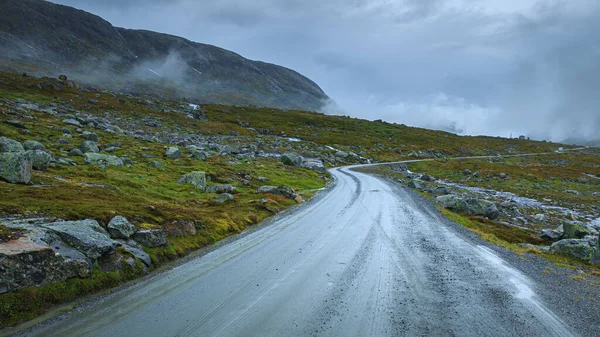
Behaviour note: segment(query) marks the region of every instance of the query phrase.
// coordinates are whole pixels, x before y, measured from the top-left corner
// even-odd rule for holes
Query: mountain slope
[[[292,70],[275,65],[246,59],[235,53],[210,45],[197,43],[175,36],[142,30],[132,30],[115,27],[98,16],[77,9],[40,0],[0,0],[0,69],[6,70],[33,71],[39,75],[60,72],[92,85],[105,85],[131,92],[159,94],[175,94],[208,103],[247,104],[309,110],[317,110],[328,96],[313,81]]]

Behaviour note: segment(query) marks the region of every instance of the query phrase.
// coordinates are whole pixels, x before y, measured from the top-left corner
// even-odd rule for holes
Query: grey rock
[[[501,179],[507,179],[508,177],[509,176],[505,173],[500,173],[499,176]]]
[[[348,152],[342,151],[337,151],[334,155],[335,157],[345,159],[349,157],[350,156]]]
[[[302,162],[300,166],[304,168],[310,169],[318,173],[322,174],[326,172],[326,168],[321,160],[317,159],[309,158],[303,158]]]
[[[116,216],[108,223],[107,228],[108,232],[112,238],[119,239],[127,239],[133,235],[136,230],[135,226],[128,221],[125,217],[121,216]]]
[[[64,138],[60,138],[57,142],[57,144],[62,145],[66,145],[70,144],[70,141]]]
[[[150,257],[142,248],[138,243],[130,239],[126,241],[124,240],[117,240],[122,248],[123,247],[126,252],[132,255],[136,258],[142,261],[148,267],[152,265],[152,260]]]
[[[23,143],[24,150],[38,150],[45,151],[45,146],[41,143],[37,141],[33,140],[28,140]]]
[[[302,163],[302,157],[296,153],[292,152],[285,152],[281,157],[281,162],[286,165],[299,167]]]
[[[11,126],[22,129],[28,129],[28,128],[23,122],[16,120],[7,120],[9,121],[5,121],[5,123]]]
[[[295,192],[291,187],[285,186],[262,186],[257,189],[257,193],[268,193],[270,194],[282,196],[288,199],[292,199],[296,198],[297,194]]]
[[[21,152],[25,151],[23,145],[19,142],[15,140],[8,138],[4,137],[0,137],[0,153],[13,152]]]
[[[216,185],[206,186],[205,191],[209,193],[228,193],[232,194],[237,192],[236,188],[229,184],[220,184]]]
[[[469,208],[466,202],[461,198],[454,195],[444,195],[436,198],[436,203],[445,208],[453,211],[457,213],[469,213]]]
[[[31,150],[23,153],[26,158],[30,161],[33,169],[38,170],[43,170],[47,169],[52,161],[52,156],[48,153],[44,151],[40,150]]]
[[[23,153],[8,152],[6,153],[0,153],[0,178],[10,183],[17,184],[15,183],[29,184],[32,176],[32,164],[28,157]]]
[[[84,153],[97,153],[100,151],[98,147],[97,143],[96,143],[92,141],[83,141],[79,147],[80,150]]]
[[[150,161],[149,163],[148,161],[148,166],[155,168],[164,168],[165,166],[165,164],[159,161]]]
[[[408,183],[408,187],[413,188],[418,190],[422,190],[424,187],[424,183],[422,180],[418,179],[413,179]]]
[[[182,184],[191,184],[197,188],[198,189],[204,191],[206,188],[206,176],[205,172],[199,171],[195,171],[184,175],[180,177],[177,183]]]
[[[541,238],[549,241],[557,241],[561,239],[562,237],[562,232],[561,232],[554,230],[547,229],[543,229],[542,232],[542,234],[540,236]]]
[[[420,176],[420,178],[423,182],[424,181],[430,182],[434,180],[431,176],[427,174],[424,174]]]
[[[132,239],[137,242],[143,245],[151,248],[154,247],[165,246],[168,242],[165,232],[161,229],[150,229],[148,230],[142,230],[138,231],[132,235]]]
[[[70,150],[69,149],[68,156],[80,156],[80,157],[84,156],[84,153],[78,148],[74,148]]]
[[[208,155],[207,154],[206,152],[197,150],[191,151],[190,158],[195,159],[197,159],[203,161],[207,160]]]
[[[234,199],[233,195],[228,193],[221,193],[223,194],[220,194],[215,198],[215,202],[218,203],[224,203],[229,201],[233,201]]]
[[[78,120],[74,119],[67,119],[63,120],[63,123],[70,125],[76,126],[78,127],[82,127],[81,123]]]
[[[492,202],[485,200],[473,198],[468,198],[470,199],[465,200],[468,206],[469,210],[469,214],[483,216],[493,220],[499,217],[499,212],[495,204]]]
[[[125,259],[124,259],[123,255],[117,252],[112,252],[114,253],[106,254],[97,259],[97,264],[100,269],[104,272],[118,271],[122,269],[125,263]]]
[[[564,238],[567,239],[580,239],[585,237],[586,236],[591,234],[591,232],[583,223],[571,222],[566,222],[563,224]]]
[[[165,155],[167,157],[173,159],[181,158],[182,156],[182,154],[178,147],[169,147],[166,152]]]
[[[55,233],[65,242],[83,253],[88,257],[92,259],[96,259],[105,254],[113,252],[117,246],[117,242],[110,238],[107,232],[99,225],[97,221],[88,219],[79,221],[65,221],[50,223],[41,226]]]
[[[96,133],[87,131],[83,131],[82,136],[85,140],[90,141],[97,143],[99,142],[99,137]]]
[[[591,258],[593,248],[589,245],[587,240],[575,239],[564,239],[553,243],[550,247],[550,251],[552,252],[564,254],[573,257],[586,261],[589,261]]]
[[[123,162],[120,158],[115,156],[96,153],[84,153],[84,162],[86,165],[93,164],[99,164],[109,166],[113,166],[120,167],[125,166]]]

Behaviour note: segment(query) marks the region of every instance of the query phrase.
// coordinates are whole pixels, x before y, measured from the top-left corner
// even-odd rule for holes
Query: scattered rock
[[[207,186],[205,189],[206,192],[211,193],[228,193],[232,194],[236,192],[236,188],[229,184],[218,184],[220,185],[215,185]]]
[[[98,141],[99,143],[99,137],[96,133],[87,131],[83,131],[82,136],[85,140],[97,143]]]
[[[154,247],[165,246],[168,242],[165,232],[161,229],[149,229],[147,230],[142,230],[138,231],[132,235],[132,239],[137,242],[143,245],[151,248]]]
[[[487,217],[492,220],[498,218],[499,212],[495,204],[492,202],[485,200],[473,198],[466,199],[466,203],[469,209],[469,214]]]
[[[302,163],[302,157],[296,153],[292,152],[285,152],[281,157],[281,162],[286,165],[299,167]]]
[[[86,165],[93,164],[99,164],[109,166],[113,166],[120,167],[125,166],[121,158],[115,156],[96,153],[84,153],[84,162]]]
[[[234,199],[233,195],[228,193],[221,193],[223,194],[220,194],[215,198],[215,202],[218,203],[224,203],[229,201],[233,201]]]
[[[62,121],[64,122],[63,123],[74,126],[78,127],[82,127],[81,123],[78,120],[74,119],[66,119]]]
[[[424,187],[424,183],[422,180],[418,179],[414,178],[416,179],[412,179],[408,184],[408,187],[411,188],[417,189],[418,190],[422,190]]]
[[[30,183],[32,175],[32,164],[31,162],[24,153],[6,152],[8,153],[0,153],[0,178],[10,183],[17,184],[17,183],[26,184]]]
[[[28,127],[23,123],[17,120],[7,120],[9,121],[5,121],[5,123],[11,126],[22,129],[28,129]]]
[[[80,150],[84,153],[97,153],[100,151],[96,142],[85,140],[87,141],[83,141],[79,147]]]
[[[444,195],[436,198],[436,203],[445,208],[453,211],[457,213],[468,213],[469,209],[467,203],[461,198],[457,196],[453,195]]]
[[[45,151],[45,146],[41,143],[37,141],[33,140],[28,140],[23,143],[24,150],[38,150]]]
[[[136,230],[135,226],[128,221],[125,217],[121,216],[116,216],[107,224],[107,229],[111,237],[117,239],[128,239],[134,234]]]
[[[165,164],[159,161],[150,161],[149,163],[148,161],[148,166],[155,168],[164,168],[165,166]]]
[[[559,253],[574,257],[583,260],[588,261],[590,260],[593,248],[589,244],[587,240],[577,239],[564,239],[553,243],[550,247],[551,252]]]
[[[44,151],[40,150],[31,150],[23,153],[26,158],[30,161],[33,169],[42,171],[48,168],[48,167],[52,161],[52,156],[48,153]]]
[[[420,176],[420,178],[423,182],[424,181],[430,182],[434,180],[431,176],[427,174],[424,174]]]
[[[165,155],[167,157],[173,159],[181,158],[183,156],[179,148],[175,147],[169,147],[166,152]]]
[[[197,171],[195,171],[184,175],[180,177],[177,183],[182,184],[192,184],[198,189],[203,191],[206,190],[206,176],[205,172]]]
[[[80,221],[64,221],[45,224],[41,226],[56,234],[65,242],[83,253],[88,257],[95,260],[104,254],[114,252],[118,242],[111,239],[106,231],[94,220],[82,220]]]
[[[68,156],[79,156],[83,157],[84,155],[84,153],[78,148],[74,148],[70,150],[69,149]]]
[[[302,163],[299,165],[304,168],[310,169],[318,173],[324,174],[326,172],[326,168],[321,160],[317,159],[309,158],[303,158]]]
[[[283,196],[284,198],[291,199],[295,199],[296,195],[295,191],[290,187],[286,186],[262,186],[257,189],[257,193],[267,193],[275,195]]]
[[[586,236],[591,234],[590,230],[583,224],[582,223],[570,222],[566,222],[563,224],[564,238],[567,239],[580,239],[585,237]]]
[[[13,152],[21,152],[25,151],[23,145],[19,142],[15,140],[8,138],[4,137],[0,137],[0,153]]]

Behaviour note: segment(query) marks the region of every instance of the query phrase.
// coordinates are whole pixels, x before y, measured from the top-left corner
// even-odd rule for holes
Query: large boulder
[[[45,150],[45,146],[41,143],[37,141],[33,140],[28,140],[23,143],[23,146],[26,151],[29,150],[39,150],[43,151]]]
[[[286,152],[288,153],[284,153],[281,157],[281,162],[286,165],[293,166],[300,166],[302,163],[302,157],[296,153],[292,152]]]
[[[469,209],[467,204],[464,199],[454,195],[444,195],[436,198],[436,203],[445,208],[453,211],[457,213],[468,213]]]
[[[117,239],[127,239],[133,235],[136,230],[135,226],[128,221],[125,217],[121,216],[116,216],[107,224],[107,229],[111,237]]]
[[[499,217],[499,212],[495,204],[492,202],[485,200],[473,198],[466,199],[466,203],[468,206],[469,212],[467,213],[474,215],[483,216],[493,220]]]
[[[0,244],[0,294],[27,286],[39,286],[55,282],[63,281],[72,277],[87,277],[91,275],[91,264],[85,260],[76,260],[68,258],[61,252],[56,252],[48,246],[35,243],[26,238],[21,238]]]
[[[290,187],[286,186],[262,186],[257,189],[257,193],[263,193],[276,195],[281,196],[288,199],[295,199],[297,195],[294,190]]]
[[[108,155],[97,153],[84,153],[84,164],[88,165],[91,164],[100,164],[108,166],[115,166],[119,167],[124,166],[123,160],[116,156]]]
[[[310,158],[303,158],[302,162],[300,165],[301,167],[313,170],[314,171],[322,174],[326,172],[326,169],[322,161],[318,159]]]
[[[52,156],[48,153],[44,151],[40,150],[30,150],[25,152],[24,151],[24,156],[30,161],[33,169],[42,171],[48,168],[48,167],[52,161]]]
[[[209,193],[227,193],[231,194],[236,193],[237,189],[231,185],[229,184],[217,184],[219,185],[215,185],[207,186],[205,190]]]
[[[205,172],[199,171],[195,171],[184,175],[180,177],[177,183],[182,184],[191,184],[197,188],[198,189],[203,191],[206,190],[206,176]]]
[[[85,140],[95,142],[95,143],[99,142],[99,137],[96,133],[87,131],[82,132],[82,136]]]
[[[30,183],[32,175],[32,164],[29,158],[23,153],[8,152],[4,153],[0,153],[0,178],[10,183],[16,184],[17,183],[26,184]]]
[[[571,222],[565,222],[563,225],[564,238],[567,239],[580,239],[585,237],[586,236],[591,234],[591,232],[583,223]]]
[[[552,252],[564,254],[573,257],[577,258],[582,260],[589,261],[591,257],[593,248],[589,245],[589,241],[584,239],[564,239],[553,243],[550,247],[550,251]]]
[[[13,152],[21,152],[25,151],[23,145],[19,142],[15,140],[8,138],[4,137],[0,137],[0,153]]]
[[[132,239],[137,242],[143,245],[151,248],[154,247],[165,246],[168,242],[165,232],[161,229],[148,229],[146,230],[142,230],[138,231],[132,235]]]
[[[63,221],[45,224],[41,226],[56,234],[65,242],[83,253],[88,257],[95,260],[104,254],[113,253],[117,246],[117,242],[110,238],[109,234],[99,225],[97,221],[88,219],[79,221]]]
[[[175,147],[169,147],[165,153],[165,156],[169,158],[174,159],[180,158],[183,156],[179,148]]]
[[[79,148],[84,154],[87,153],[97,153],[100,151],[96,142],[85,140],[87,141],[83,141],[79,147]]]

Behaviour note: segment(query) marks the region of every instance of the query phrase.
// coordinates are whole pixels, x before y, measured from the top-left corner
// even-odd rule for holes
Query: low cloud
[[[249,2],[240,0],[210,1],[175,0],[124,0],[118,1],[56,0],[101,15],[117,26],[155,30],[230,49],[247,57],[287,66],[315,80],[336,103],[324,105],[322,111],[371,119],[383,119],[409,125],[448,130],[463,134],[482,134],[506,136],[523,134],[534,138],[558,141],[569,138],[599,139],[600,114],[597,94],[600,90],[600,48],[596,43],[600,34],[600,3],[594,0],[530,0],[516,1],[494,0],[413,0],[395,1],[373,0],[346,1],[338,0],[260,0]]]

